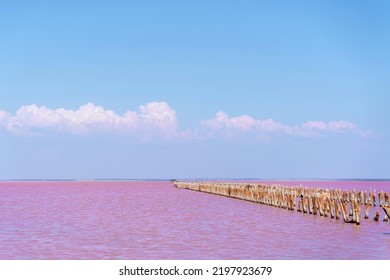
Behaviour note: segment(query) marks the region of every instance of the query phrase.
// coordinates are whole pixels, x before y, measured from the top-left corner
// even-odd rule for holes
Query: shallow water
[[[375,211],[370,210],[371,220],[363,220],[360,226],[346,224],[339,220],[305,214],[230,198],[193,191],[174,188],[170,182],[162,181],[97,181],[87,182],[0,182],[0,259],[390,259],[390,223],[371,221]],[[390,191],[390,181],[279,181],[285,185],[302,185],[306,186],[366,189],[371,189]],[[381,221],[384,216],[381,210]]]

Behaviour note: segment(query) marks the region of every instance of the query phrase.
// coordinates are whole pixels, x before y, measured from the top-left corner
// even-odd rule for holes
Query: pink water
[[[363,220],[361,225],[346,224],[339,220],[310,215],[225,197],[175,188],[168,182],[145,181],[107,182],[0,182],[0,259],[390,259],[390,223]],[[281,181],[285,185],[299,185],[364,189],[373,189],[390,191],[390,182],[344,181]]]

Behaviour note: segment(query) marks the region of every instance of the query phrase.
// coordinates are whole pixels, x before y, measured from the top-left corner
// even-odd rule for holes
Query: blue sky
[[[59,3],[48,1],[0,1],[0,157],[0,179],[57,178],[91,179],[96,178],[331,178],[389,178],[390,130],[388,107],[390,103],[390,5],[388,1],[70,1]]]

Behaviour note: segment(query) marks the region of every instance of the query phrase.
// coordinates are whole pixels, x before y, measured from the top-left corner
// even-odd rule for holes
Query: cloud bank
[[[159,135],[165,138],[170,138],[175,136],[178,130],[176,115],[175,111],[171,109],[166,102],[151,102],[139,107],[139,112],[128,111],[124,114],[120,115],[111,110],[107,110],[100,106],[97,106],[92,103],[88,103],[82,106],[77,110],[67,110],[63,108],[55,109],[51,109],[44,106],[39,107],[34,104],[26,106],[22,106],[14,115],[4,111],[0,111],[0,125],[10,132],[19,133],[54,131],[77,134],[82,134],[94,132],[109,132],[132,133],[149,136]]]
[[[368,131],[364,132],[355,124],[347,121],[332,121],[328,122],[320,121],[308,121],[300,125],[291,126],[269,119],[263,120],[259,119],[255,119],[251,116],[243,115],[237,117],[229,118],[228,114],[222,111],[219,111],[214,118],[203,122],[203,125],[211,129],[212,131],[211,135],[218,134],[230,137],[240,133],[253,134],[260,138],[272,134],[281,134],[305,137],[319,136],[322,133],[350,133],[361,136],[365,136],[371,134]]]
[[[128,111],[122,115],[89,102],[76,110],[68,110],[63,108],[51,109],[44,106],[31,105],[23,106],[14,114],[0,110],[0,127],[11,133],[19,134],[56,132],[78,134],[98,133],[105,132],[131,134],[144,138],[159,137],[167,139],[198,139],[234,137],[245,134],[246,137],[251,135],[259,139],[276,134],[303,137],[310,137],[329,133],[348,133],[359,136],[367,136],[369,132],[361,130],[356,124],[346,121],[308,121],[302,124],[293,126],[281,123],[271,119],[256,119],[247,115],[243,115],[235,117],[229,117],[227,113],[219,111],[213,119],[203,121],[199,127],[193,130],[180,130],[178,124],[176,113],[166,102],[151,102],[139,107],[138,111]]]

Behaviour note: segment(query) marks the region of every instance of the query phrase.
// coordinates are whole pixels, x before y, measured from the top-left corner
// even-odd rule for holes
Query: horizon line
[[[240,181],[238,180],[247,181],[253,181],[257,180],[264,181],[323,181],[390,181],[390,178],[244,178],[230,178],[226,177],[216,178],[201,177],[197,178],[97,178],[89,179],[91,178],[80,179],[58,178],[37,178],[19,179],[15,178],[11,179],[0,179],[0,182],[25,181],[56,181],[60,182],[73,181],[175,181],[218,181],[223,180]]]

